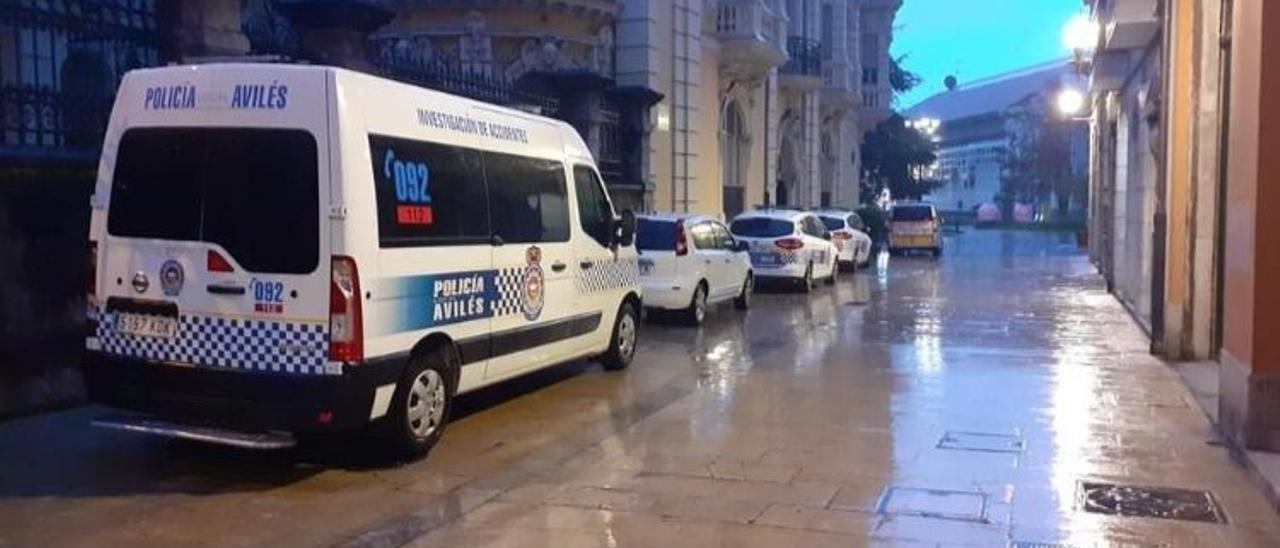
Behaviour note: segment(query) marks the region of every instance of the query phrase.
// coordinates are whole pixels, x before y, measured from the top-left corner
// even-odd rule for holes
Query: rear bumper
[[[891,235],[889,241],[889,249],[894,250],[919,249],[933,249],[942,247],[942,238],[937,235]]]
[[[755,278],[760,279],[780,278],[799,279],[803,279],[808,266],[807,264],[799,263],[792,263],[781,266],[767,266],[753,265]]]
[[[374,359],[356,366],[347,366],[342,375],[287,375],[187,367],[159,364],[90,350],[86,358],[85,381],[90,400],[111,407],[156,415],[171,420],[243,430],[275,430],[293,432],[337,431],[357,428],[369,422],[375,388],[396,383],[403,375],[406,358]]]

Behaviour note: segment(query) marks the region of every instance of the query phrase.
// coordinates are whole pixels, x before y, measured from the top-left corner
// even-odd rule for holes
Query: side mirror
[[[828,232],[824,232],[822,237],[824,240],[831,241],[833,237],[831,231],[826,231]]]
[[[737,240],[735,243],[734,250],[738,252],[745,252],[749,251],[750,247],[749,243],[747,241]]]
[[[628,247],[633,244],[636,230],[636,216],[632,210],[628,209],[622,212],[619,219],[616,222],[617,229],[615,231],[615,242],[622,247]]]

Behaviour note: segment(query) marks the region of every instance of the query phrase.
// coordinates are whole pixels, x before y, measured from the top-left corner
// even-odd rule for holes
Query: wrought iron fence
[[[482,70],[467,70],[454,61],[426,56],[409,41],[397,37],[371,39],[370,46],[375,67],[386,77],[487,102],[508,105],[538,107],[544,115],[554,114],[558,106],[556,98],[519,89],[510,81]]]
[[[10,0],[0,4],[0,152],[9,157],[26,150],[21,156],[55,156],[91,162],[97,154],[120,76],[129,69],[157,64],[159,59],[159,41],[154,0]]]
[[[787,38],[787,45],[789,60],[781,69],[782,73],[795,75],[821,77],[821,44],[815,40],[800,36],[792,36]]]

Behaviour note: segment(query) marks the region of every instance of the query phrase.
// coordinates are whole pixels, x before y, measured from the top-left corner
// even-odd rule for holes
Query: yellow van
[[[941,256],[943,249],[943,239],[941,233],[942,221],[933,205],[924,203],[899,203],[891,206],[889,214],[889,250],[892,255],[904,254],[912,250],[928,251],[936,257]]]

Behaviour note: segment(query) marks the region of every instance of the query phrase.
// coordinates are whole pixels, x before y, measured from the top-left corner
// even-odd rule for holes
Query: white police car
[[[737,216],[730,225],[731,232],[735,237],[748,243],[752,265],[756,279],[785,279],[799,282],[804,291],[811,291],[817,279],[824,279],[829,283],[834,283],[838,274],[837,261],[837,251],[830,233],[814,213],[789,209],[758,209],[745,212]]]
[[[701,324],[710,304],[732,300],[739,310],[749,308],[753,283],[752,268],[746,244],[735,239],[726,226],[717,219],[708,216],[675,214],[638,215],[636,233],[641,279],[646,308],[681,312],[687,322],[693,325]]]
[[[640,293],[630,214],[617,219],[587,147],[569,124],[341,69],[315,66],[216,64],[138,70],[125,75],[111,116],[93,199],[90,242],[95,269],[89,285],[88,392],[94,401],[151,415],[101,418],[99,425],[251,447],[284,447],[293,444],[293,433],[375,427],[399,450],[423,453],[441,437],[454,395],[568,360],[597,357],[607,369],[627,368],[635,352]]]
[[[857,213],[841,209],[822,209],[815,212],[832,235],[832,241],[837,246],[839,265],[843,267],[853,268],[865,266],[870,263],[872,242],[864,223]]]

